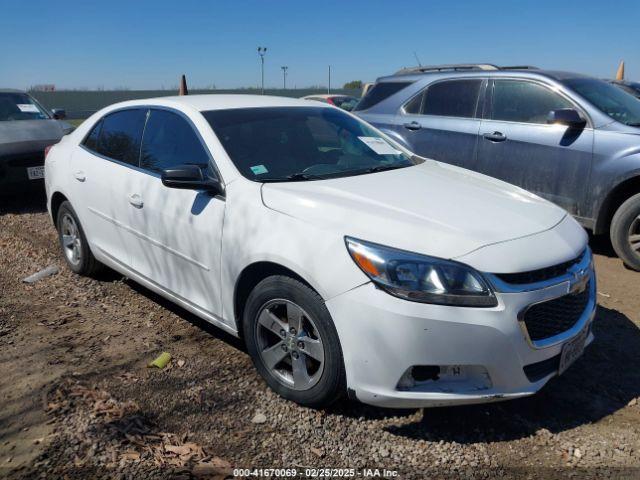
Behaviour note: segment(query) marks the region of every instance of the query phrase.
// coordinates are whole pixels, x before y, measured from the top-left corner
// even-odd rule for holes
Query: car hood
[[[42,150],[47,146],[58,142],[65,133],[64,124],[56,120],[31,120],[9,121],[0,121],[0,155],[7,155],[28,152],[38,150]]]
[[[397,248],[444,258],[458,257],[488,245],[529,236],[550,229],[559,224],[567,214],[564,210],[528,192],[506,183],[471,171],[429,160],[422,164],[411,167],[376,173],[329,180],[264,184],[262,188],[263,202],[267,207],[323,228],[329,228],[341,234]]]

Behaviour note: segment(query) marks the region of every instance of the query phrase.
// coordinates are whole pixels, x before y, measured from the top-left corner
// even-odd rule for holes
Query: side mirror
[[[205,190],[215,195],[220,195],[224,194],[224,187],[218,179],[205,176],[201,167],[197,165],[187,164],[180,165],[163,170],[161,176],[161,180],[164,185],[170,188],[186,189],[201,190]]]
[[[552,124],[556,124],[565,125],[569,127],[578,128],[582,127],[586,125],[586,120],[582,118],[578,112],[574,109],[568,108],[563,109],[559,109],[550,111],[547,118],[547,123]]]
[[[61,109],[55,108],[53,109],[52,110],[53,118],[57,120],[64,120],[66,117],[66,111],[65,109]]]

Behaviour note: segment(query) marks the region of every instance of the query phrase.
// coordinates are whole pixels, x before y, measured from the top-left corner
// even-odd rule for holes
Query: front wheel
[[[640,271],[640,194],[636,194],[624,202],[617,210],[612,220],[611,227],[611,239],[614,250],[622,260],[626,266],[636,271]]]
[[[245,307],[243,325],[247,348],[258,371],[270,387],[280,395],[302,405],[317,408],[327,406],[339,398],[345,390],[345,375],[339,339],[332,320],[322,298],[313,290],[297,280],[283,276],[271,276],[260,282],[250,294]]]

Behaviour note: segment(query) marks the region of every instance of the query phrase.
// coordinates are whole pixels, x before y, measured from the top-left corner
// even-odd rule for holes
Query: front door
[[[551,110],[566,108],[578,108],[569,99],[554,91],[546,85],[533,81],[504,79],[493,81],[489,111],[481,124],[478,153],[478,171],[519,186],[557,204],[577,216],[584,215],[579,210],[580,201],[586,191],[591,168],[593,143],[593,130],[588,125],[578,129],[560,125],[547,124],[546,119]]]
[[[213,160],[195,128],[187,118],[178,112],[162,109],[151,109],[147,121],[141,146],[140,170],[135,173],[135,184],[130,193],[139,203],[129,209],[130,222],[136,233],[137,240],[131,247],[133,267],[139,274],[197,308],[213,316],[221,317],[220,255],[225,205],[225,200],[202,191],[169,188],[162,185],[161,174],[163,169],[182,164],[198,164],[209,174],[215,175]]]

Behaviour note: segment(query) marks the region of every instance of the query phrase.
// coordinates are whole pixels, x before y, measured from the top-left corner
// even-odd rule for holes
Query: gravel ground
[[[39,194],[16,199],[0,199],[0,476],[19,478],[225,478],[233,468],[376,468],[397,471],[400,478],[638,478],[640,474],[640,274],[625,270],[603,239],[593,239],[599,283],[599,306],[594,328],[596,340],[565,376],[551,381],[540,393],[530,398],[489,405],[419,410],[383,410],[344,400],[324,412],[306,409],[276,397],[258,377],[241,343],[113,272],[95,280],[72,275],[65,267],[57,247],[56,236]],[[61,271],[30,286],[20,280],[49,265],[58,265]],[[145,366],[164,350],[174,358],[162,371]]]

